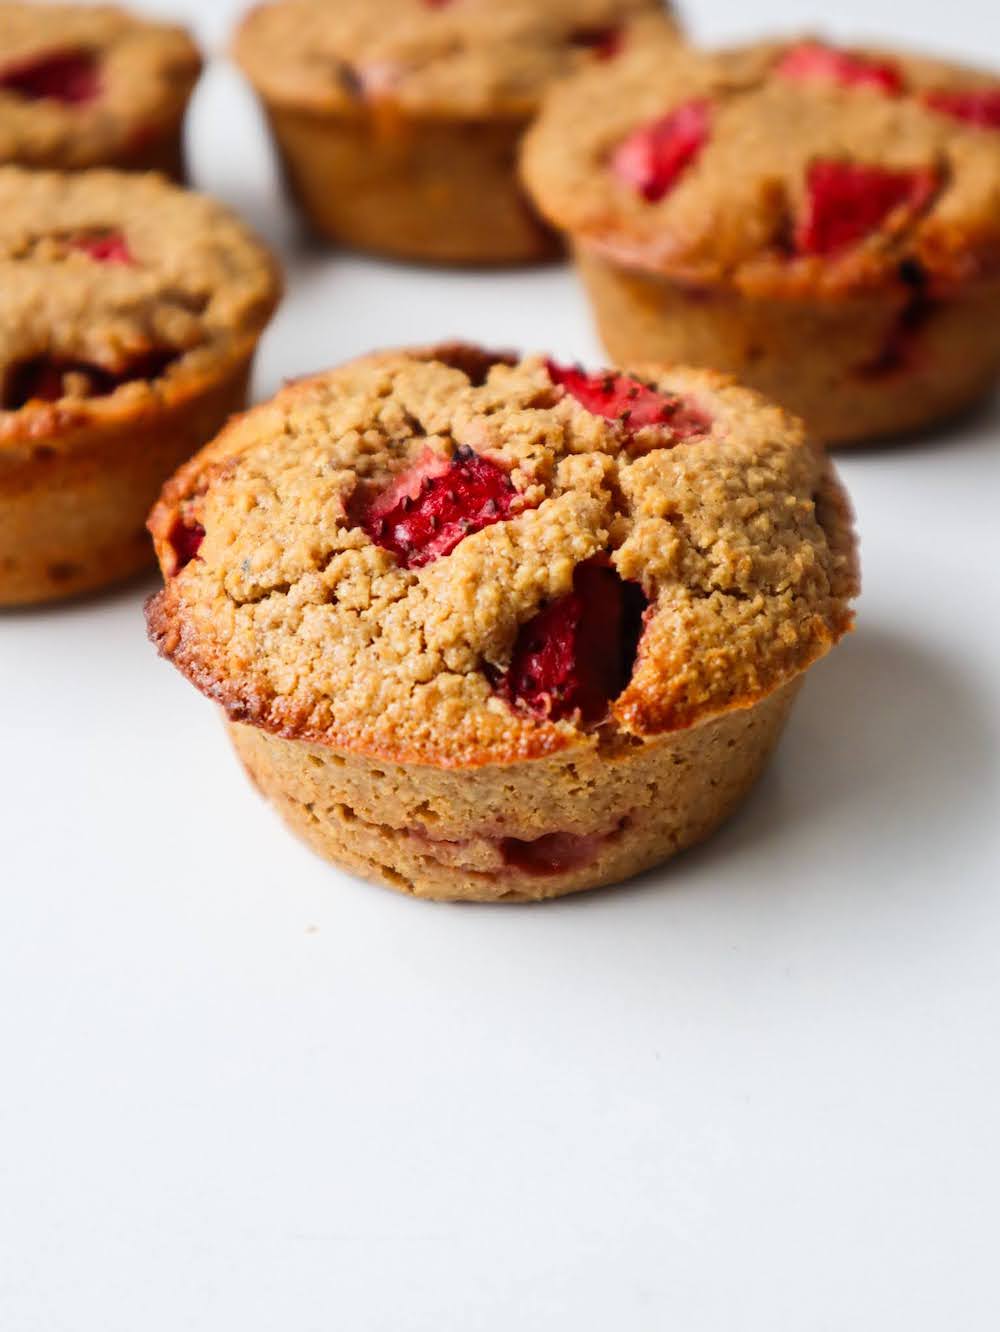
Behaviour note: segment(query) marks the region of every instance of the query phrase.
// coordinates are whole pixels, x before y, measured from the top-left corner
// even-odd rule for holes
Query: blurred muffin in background
[[[549,85],[576,70],[614,65],[624,53],[651,40],[674,41],[677,31],[659,0],[363,0],[279,0],[252,10],[236,38],[235,55],[261,98],[272,127],[290,187],[315,230],[345,245],[405,258],[446,263],[499,264],[539,260],[558,246],[526,201],[516,177],[518,143]]]
[[[144,21],[116,7],[0,2],[0,162],[43,168],[73,169],[104,165],[131,170],[157,169],[179,180],[183,175],[182,128],[185,111],[201,69],[201,58],[189,35],[180,27]]]
[[[546,219],[569,234],[609,353],[616,361],[681,361],[726,370],[800,414],[819,437],[846,444],[916,430],[946,418],[986,394],[1000,374],[1000,78],[933,60],[874,51],[840,50],[811,39],[712,53],[683,52],[667,43],[628,50],[614,64],[582,74],[555,90],[524,146],[523,177]]]
[[[268,252],[226,208],[155,176],[102,170],[66,174],[0,166],[0,607],[46,601],[97,588],[146,566],[153,555],[142,525],[163,479],[244,405],[253,354],[280,292],[277,268]]]

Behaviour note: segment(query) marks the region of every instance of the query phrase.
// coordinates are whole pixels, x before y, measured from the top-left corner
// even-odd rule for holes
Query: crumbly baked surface
[[[451,116],[531,115],[548,83],[579,68],[612,62],[653,30],[673,33],[661,0],[487,0],[337,0],[281,0],[252,9],[237,38],[237,57],[258,89],[272,102],[349,112],[363,102],[387,98],[410,112]]]
[[[460,767],[513,762],[577,748],[634,743],[758,701],[802,671],[849,628],[858,579],[849,511],[828,462],[785,413],[717,375],[687,370],[635,369],[636,378],[579,376],[534,356],[521,361],[458,346],[371,356],[291,386],[232,425],[170,481],[150,523],[167,586],[147,607],[150,632],[161,651],[235,719],[292,738],[398,761]],[[499,682],[512,679],[524,629],[576,590],[579,567],[603,560],[648,601],[632,673],[599,723],[515,707]],[[459,477],[464,502],[474,503],[480,471],[510,487],[478,509],[493,516],[461,538],[424,505],[413,475]],[[530,694],[530,671],[522,670],[518,687]]]
[[[279,293],[279,277],[271,256],[234,215],[217,203],[174,186],[160,178],[101,170],[68,176],[4,166],[0,170],[0,467],[42,442],[49,451],[71,440],[75,431],[181,398],[223,364],[244,358],[272,312]]]
[[[816,43],[772,44],[718,53],[699,53],[653,42],[630,48],[610,65],[584,73],[555,90],[525,144],[523,172],[535,202],[552,223],[619,260],[693,283],[727,283],[750,292],[831,296],[917,277],[947,283],[979,278],[1000,268],[1000,127],[996,77],[924,59],[873,52],[834,53]],[[828,211],[826,235],[800,243],[817,200],[832,199],[835,189],[845,194]],[[856,204],[861,215],[856,235],[836,236],[835,219]],[[657,123],[674,140],[667,146],[629,137]],[[845,69],[823,69],[846,58]]]
[[[143,144],[179,120],[201,69],[200,55],[185,30],[175,26],[143,21],[116,7],[0,2],[0,161],[45,167],[76,168],[120,161],[142,151]]]

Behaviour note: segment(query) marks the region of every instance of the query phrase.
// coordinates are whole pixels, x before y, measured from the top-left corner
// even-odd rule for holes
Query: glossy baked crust
[[[374,355],[292,386],[235,422],[170,481],[149,522],[167,585],[148,605],[149,632],[160,651],[235,719],[289,738],[406,763],[472,767],[643,741],[755,703],[798,675],[850,628],[858,577],[850,514],[829,463],[786,414],[720,376],[681,369],[637,368],[640,380],[684,409],[676,419],[703,423],[693,431],[596,415],[559,383],[542,357],[518,361],[460,346]],[[572,589],[578,565],[602,556],[649,601],[632,677],[598,730],[571,716],[553,720],[516,711],[497,691],[496,680],[509,666],[521,627]],[[358,517],[361,498],[381,492],[418,461],[471,455],[505,469],[515,492],[510,512],[423,567],[405,567],[393,552],[372,540]],[[180,549],[191,531],[200,534],[195,548]]]

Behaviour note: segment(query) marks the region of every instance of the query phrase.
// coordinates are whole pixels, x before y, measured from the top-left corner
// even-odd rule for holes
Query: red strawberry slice
[[[501,844],[501,851],[506,865],[521,872],[540,875],[552,875],[584,867],[592,862],[603,847],[611,839],[606,835],[584,835],[567,832],[555,832],[532,841],[505,837]]]
[[[776,66],[776,73],[790,79],[804,81],[823,80],[854,87],[869,86],[891,95],[902,92],[904,85],[900,71],[892,62],[874,60],[857,53],[837,50],[816,42],[804,42],[788,50]]]
[[[578,714],[584,724],[597,724],[606,718],[610,702],[622,692],[631,677],[647,601],[638,585],[624,582],[612,567],[599,558],[576,567],[572,593],[548,605],[520,631],[509,670],[499,683],[499,691],[512,707],[554,721]]]
[[[109,395],[122,385],[138,380],[153,380],[159,377],[178,356],[174,350],[154,349],[135,358],[119,371],[112,371],[95,363],[43,356],[14,365],[8,374],[3,390],[2,405],[4,410],[17,411],[32,402],[57,402],[67,394],[67,378],[82,380],[85,397],[101,397]]]
[[[134,262],[127,240],[121,232],[110,231],[100,233],[84,234],[73,238],[70,242],[72,248],[85,254],[96,262],[129,265]]]
[[[174,554],[173,575],[177,574],[197,557],[206,534],[203,526],[195,520],[186,520],[178,515],[167,538]]]
[[[450,460],[430,452],[414,467],[407,471],[369,505],[360,524],[374,543],[394,553],[404,568],[420,568],[453,551],[465,537],[508,518],[518,495],[505,469],[467,448],[459,448]]]
[[[624,43],[624,35],[621,27],[616,24],[574,29],[570,36],[570,40],[573,45],[590,50],[598,60],[607,61],[614,59],[622,50]]]
[[[588,411],[607,420],[620,422],[630,437],[645,426],[667,426],[676,441],[707,433],[712,428],[709,418],[689,401],[679,396],[659,391],[630,376],[613,372],[589,375],[580,367],[562,367],[549,360],[546,368],[554,384],[561,386]]]
[[[100,94],[99,60],[94,53],[84,50],[48,52],[0,72],[0,89],[12,92],[28,100],[54,100],[67,105],[85,104],[95,99]]]
[[[828,255],[851,246],[878,229],[892,213],[903,208],[916,213],[930,201],[937,186],[937,174],[931,169],[893,170],[871,165],[826,160],[815,162],[809,170],[807,204],[796,231],[796,248],[803,254]]]
[[[636,129],[618,145],[611,158],[611,170],[624,182],[631,186],[650,203],[663,199],[677,182],[682,172],[698,158],[708,140],[711,130],[710,104],[704,100],[695,100],[681,106],[669,114]]]
[[[924,99],[927,105],[935,110],[979,128],[1000,130],[1000,87],[975,90],[933,90],[925,94]]]

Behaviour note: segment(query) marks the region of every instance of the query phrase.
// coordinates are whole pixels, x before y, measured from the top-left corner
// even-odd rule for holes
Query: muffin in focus
[[[620,360],[678,360],[727,370],[803,417],[811,431],[830,442],[851,443],[916,430],[946,419],[988,393],[1000,373],[1000,82],[995,77],[916,57],[836,49],[813,40],[707,54],[679,53],[666,44],[626,52],[613,67],[579,76],[554,92],[525,146],[522,171],[536,203],[550,222],[569,233],[608,354]]]
[[[527,203],[516,176],[518,143],[550,83],[580,68],[614,64],[624,51],[655,36],[672,38],[674,31],[660,0],[454,0],[279,0],[251,10],[236,39],[236,56],[257,91],[267,112],[292,192],[315,231],[345,245],[404,258],[444,263],[499,264],[540,260],[556,250],[555,239]]]
[[[829,463],[790,416],[721,376],[682,369],[587,372],[537,357],[523,359],[456,345],[370,356],[292,386],[232,424],[169,482],[149,521],[166,584],[146,608],[150,634],[159,651],[226,712],[233,741],[250,775],[295,831],[323,856],[365,877],[422,898],[524,902],[615,883],[660,862],[708,835],[744,798],[772,752],[805,671],[850,629],[858,576],[849,509]]]
[[[64,175],[3,166],[0,170],[0,606],[32,603],[92,590],[147,565],[153,556],[143,523],[164,479],[218,431],[229,415],[244,407],[253,351],[278,298],[279,282],[273,259],[227,209],[156,177],[101,170]]]
[[[0,163],[66,170],[102,166],[131,170],[158,170],[178,180],[183,177],[182,132],[184,113],[202,68],[199,53],[187,33],[179,27],[146,21],[116,7],[59,4],[7,3],[0,0]]]

